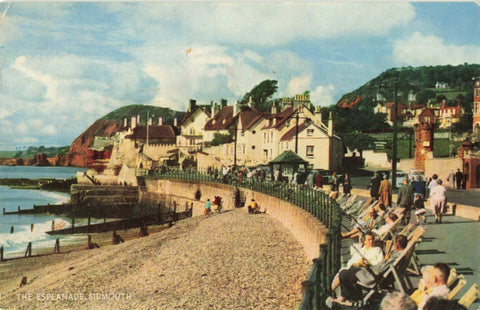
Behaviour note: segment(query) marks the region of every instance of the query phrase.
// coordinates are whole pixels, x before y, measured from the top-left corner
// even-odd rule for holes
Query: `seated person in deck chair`
[[[359,282],[364,285],[370,285],[375,283],[375,278],[372,272],[376,275],[380,275],[386,272],[395,261],[400,256],[402,251],[406,248],[408,241],[406,237],[402,235],[397,235],[394,240],[394,251],[391,255],[386,257],[385,261],[379,264],[372,266],[369,271],[367,268],[353,267],[349,269],[341,271],[339,275],[341,294],[337,299],[332,299],[333,302],[342,303],[346,300],[358,300],[362,298],[362,288],[356,283]]]
[[[424,306],[430,298],[435,297],[439,297],[444,298],[449,294],[449,289],[446,284],[450,273],[450,269],[447,264],[442,263],[438,263],[433,266],[429,266],[423,270],[423,285],[421,281],[418,288],[410,297],[416,302],[418,306],[418,310],[423,310]]]
[[[384,211],[381,208],[381,212],[377,212],[374,207],[369,207],[368,212],[369,217],[370,215],[370,219],[366,221],[360,220],[358,222],[350,232],[346,233],[342,233],[342,238],[354,238],[358,236],[359,236],[362,231],[364,232],[369,230],[376,229],[383,225],[385,221],[382,216]]]
[[[391,213],[389,214],[388,214],[385,220],[386,222],[386,224],[377,229],[373,229],[372,231],[376,236],[380,237],[382,236],[390,230],[391,230],[395,222],[398,218],[396,214],[392,213]]]
[[[352,267],[364,267],[368,265],[376,265],[383,262],[384,260],[382,249],[374,246],[374,236],[372,232],[366,232],[363,247],[355,249],[353,249],[353,255],[347,263],[346,267],[340,270],[348,269]],[[334,290],[338,287],[339,283],[339,274],[338,272],[333,281],[332,286],[332,290]],[[355,243],[352,247],[356,247]]]

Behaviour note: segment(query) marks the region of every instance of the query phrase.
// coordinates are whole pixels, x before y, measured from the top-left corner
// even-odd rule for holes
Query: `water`
[[[3,215],[3,207],[7,211],[17,211],[19,206],[23,209],[32,209],[34,205],[58,204],[69,201],[69,194],[36,190],[13,189],[6,186],[0,186],[0,229],[0,246],[4,246],[4,257],[8,258],[11,256],[17,257],[19,253],[24,253],[29,242],[32,242],[33,252],[35,254],[35,249],[47,247],[53,249],[56,238],[69,242],[73,241],[77,237],[67,236],[50,236],[45,232],[51,230],[52,220],[55,220],[56,225],[61,225],[70,226],[70,219],[59,217],[54,215],[42,214],[14,215]],[[75,176],[77,171],[86,171],[82,168],[62,167],[1,166],[0,166],[0,178],[25,178],[29,179],[40,178],[44,178],[67,179]],[[14,229],[14,234],[10,233],[12,226]],[[33,224],[33,231],[31,231],[31,224]]]

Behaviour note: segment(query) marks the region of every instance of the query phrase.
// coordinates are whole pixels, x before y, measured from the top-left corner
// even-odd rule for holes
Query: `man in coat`
[[[412,205],[413,205],[413,191],[412,187],[409,183],[408,185],[408,180],[406,177],[403,181],[403,184],[399,190],[397,198],[397,207],[404,210],[403,211],[404,216],[402,219],[402,225],[406,225],[410,222]]]

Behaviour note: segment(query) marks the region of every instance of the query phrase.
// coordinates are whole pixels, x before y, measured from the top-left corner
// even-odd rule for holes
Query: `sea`
[[[52,248],[52,253],[55,245],[56,238],[60,239],[60,244],[74,242],[80,237],[76,236],[48,235],[46,232],[51,230],[52,221],[55,220],[55,224],[67,227],[71,226],[71,219],[49,214],[4,215],[2,210],[9,211],[17,211],[19,206],[22,209],[33,209],[33,205],[60,204],[69,201],[70,197],[68,193],[61,193],[49,191],[10,188],[7,186],[0,186],[0,245],[4,250],[4,258],[9,258],[18,257],[20,253],[24,254],[29,243],[32,242],[32,254],[35,254],[36,249]],[[65,167],[45,167],[23,166],[0,166],[0,178],[17,178],[38,179],[43,178],[66,179],[74,177],[78,171],[83,172],[87,170],[83,168]],[[74,220],[78,223],[77,219]]]

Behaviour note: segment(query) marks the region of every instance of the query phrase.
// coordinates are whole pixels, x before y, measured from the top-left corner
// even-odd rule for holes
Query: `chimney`
[[[235,116],[237,114],[238,110],[238,99],[235,104],[233,106],[233,116]]]
[[[141,115],[137,114],[136,119],[136,124],[139,125],[140,125],[140,116]]]
[[[192,99],[190,99],[190,105],[189,109],[190,111],[194,109],[196,106],[196,100]]]
[[[216,112],[215,105],[215,103],[211,102],[211,117],[213,118]]]
[[[442,100],[441,108],[444,109],[445,109],[445,100]]]
[[[151,127],[152,123],[152,119],[150,116],[148,120],[147,119],[148,125],[150,125]]]
[[[277,114],[277,104],[276,106],[275,101],[272,105],[272,112],[270,113],[274,114]]]
[[[225,99],[221,99],[221,109],[227,106],[227,100]]]
[[[251,108],[253,104],[252,97],[251,95],[249,98],[248,107],[250,107]]]
[[[162,126],[163,124],[163,119],[161,115],[158,119],[158,125]]]
[[[331,111],[329,115],[328,126],[328,136],[331,137],[333,136],[333,122],[332,113]]]
[[[173,126],[177,127],[177,118],[174,118],[174,125]]]
[[[136,127],[137,123],[137,117],[133,116],[131,120],[131,129],[134,129]]]
[[[124,117],[124,127],[127,127],[128,123],[127,119],[128,118]]]

